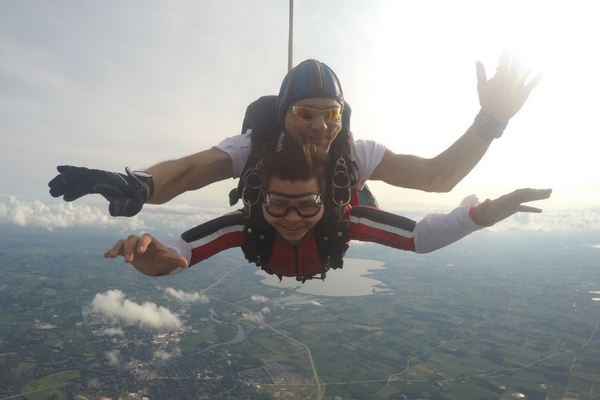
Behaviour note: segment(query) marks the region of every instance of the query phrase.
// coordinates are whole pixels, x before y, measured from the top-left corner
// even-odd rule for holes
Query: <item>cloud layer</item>
[[[181,232],[207,220],[230,211],[232,209],[214,208],[201,208],[184,205],[178,205],[146,206],[140,214],[130,218],[119,218],[111,217],[108,212],[108,203],[100,207],[92,206],[77,202],[67,203],[63,201],[47,204],[39,200],[26,201],[18,199],[14,196],[10,196],[6,202],[0,202],[0,224],[7,224],[24,227],[26,226],[41,227],[51,230],[55,228],[90,227],[102,229],[107,228],[127,232],[136,232],[153,230],[157,227],[169,228]]]
[[[139,217],[126,218],[116,218],[110,217],[106,211],[103,211],[96,207],[62,202],[57,204],[47,205],[38,200],[28,201],[20,201],[16,197],[10,196],[7,203],[0,203],[0,223],[6,223],[18,226],[37,226],[49,229],[57,228],[78,227],[112,228],[132,230],[143,230],[148,228]]]
[[[165,228],[172,229],[179,233],[217,216],[230,212],[231,208],[209,207],[200,208],[186,205],[172,205],[148,206],[137,216],[130,218],[113,218],[108,214],[107,209],[81,204],[62,202],[48,205],[38,200],[28,201],[19,200],[12,195],[7,202],[0,203],[0,224],[41,227],[51,230],[55,228],[85,227],[108,228],[126,232],[150,231],[159,228]],[[499,232],[510,230],[528,230],[547,231],[600,229],[600,213],[593,211],[587,210],[574,212],[546,212],[538,214],[519,213],[497,224],[488,230]]]

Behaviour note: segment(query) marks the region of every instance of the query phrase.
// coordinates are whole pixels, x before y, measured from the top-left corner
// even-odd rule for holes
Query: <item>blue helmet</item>
[[[288,72],[282,83],[279,94],[276,101],[277,115],[278,122],[283,125],[286,113],[290,105],[300,100],[308,98],[329,98],[337,101],[344,107],[343,93],[339,80],[333,71],[325,64],[313,59],[309,59],[302,62]]]

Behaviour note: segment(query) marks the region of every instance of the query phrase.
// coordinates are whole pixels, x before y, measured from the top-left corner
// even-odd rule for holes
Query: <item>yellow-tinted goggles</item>
[[[340,107],[323,110],[320,110],[308,107],[300,106],[295,106],[291,105],[289,109],[290,112],[299,117],[303,119],[308,121],[312,121],[316,119],[319,115],[323,116],[324,121],[328,122],[332,121],[336,119],[340,116],[342,112],[342,108]]]
[[[301,218],[310,218],[318,214],[321,208],[322,202],[320,193],[313,192],[295,195],[290,195],[274,192],[267,192],[264,203],[266,211],[272,216],[278,218],[283,217],[289,213],[290,209],[294,209]]]

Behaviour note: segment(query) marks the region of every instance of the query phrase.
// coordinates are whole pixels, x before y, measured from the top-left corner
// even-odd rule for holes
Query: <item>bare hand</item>
[[[104,254],[104,257],[113,259],[119,256],[123,256],[126,263],[130,263],[138,270],[144,274],[150,276],[155,276],[168,274],[178,268],[188,268],[188,261],[163,245],[157,240],[149,234],[145,233],[141,237],[132,235],[126,239],[122,239],[116,242],[114,246]]]
[[[529,69],[524,68],[520,60],[516,57],[511,58],[509,53],[505,53],[501,56],[497,70],[494,76],[488,80],[486,74],[485,68],[481,62],[476,63],[477,88],[479,97],[479,101],[482,109],[493,117],[497,122],[508,122],[520,109],[524,104],[532,90],[538,85],[542,77],[538,73],[533,79],[526,83],[530,73]]]
[[[538,208],[524,205],[522,203],[550,198],[552,191],[551,189],[532,189],[526,188],[516,190],[513,192],[502,196],[494,200],[488,199],[476,207],[476,216],[479,221],[487,225],[492,225],[518,212],[542,213],[542,210]]]

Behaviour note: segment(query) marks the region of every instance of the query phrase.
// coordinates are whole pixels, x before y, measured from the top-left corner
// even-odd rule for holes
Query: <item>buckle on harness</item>
[[[241,198],[247,212],[247,217],[250,218],[251,210],[252,206],[258,203],[260,199],[260,190],[262,186],[261,178],[262,160],[259,160],[254,168],[252,168],[244,179],[244,185]]]
[[[345,212],[344,207],[350,203],[351,199],[351,188],[352,180],[348,171],[348,167],[345,159],[341,155],[336,163],[333,173],[332,182],[332,195],[333,203],[338,207],[334,210],[336,213],[338,218],[336,223],[345,227],[349,226],[349,221],[343,217]]]

